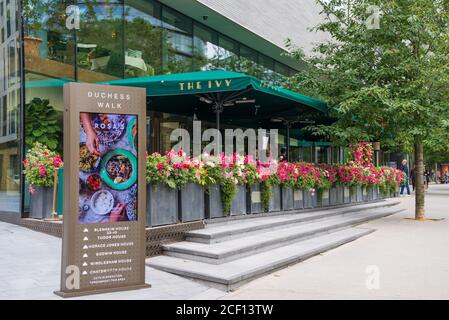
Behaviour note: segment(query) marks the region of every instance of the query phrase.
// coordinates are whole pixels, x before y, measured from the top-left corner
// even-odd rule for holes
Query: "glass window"
[[[193,66],[193,44],[192,27],[193,21],[190,19],[170,9],[163,7],[162,13],[163,29],[162,41],[163,51],[163,67],[164,73],[175,73],[191,71]]]
[[[87,2],[84,4],[79,4],[82,18],[80,23],[81,29],[77,33],[78,68],[88,70],[84,72],[79,71],[79,80],[86,82],[95,82],[124,77],[124,54],[123,47],[124,41],[123,23],[124,9],[123,5],[119,3],[97,2]]]
[[[217,45],[218,41],[218,34],[210,30],[205,27],[195,24],[194,27],[194,71],[217,69],[219,66],[220,51],[220,47]]]
[[[4,1],[0,0],[0,28],[1,32],[0,43],[0,205],[0,212],[19,212],[20,206],[20,150],[18,141],[20,88],[19,56],[20,51],[17,45],[19,34],[16,21],[17,5],[17,1]]]
[[[150,76],[162,73],[162,23],[160,19],[161,13],[161,7],[159,3],[152,1],[136,0],[126,1],[125,12],[125,77],[129,78],[133,77]]]
[[[275,85],[277,84],[277,79],[276,75],[274,71],[274,61],[273,59],[261,54],[259,54],[258,59],[260,70],[261,71],[260,78],[265,81],[269,82],[270,84]]]
[[[258,64],[258,55],[256,51],[245,46],[241,45],[240,48],[240,71],[243,73],[257,77],[259,77],[262,72],[261,68]]]
[[[230,39],[224,36],[219,35],[219,56],[218,67],[225,70],[234,71],[239,71],[239,45],[237,42]]]
[[[65,18],[61,13],[65,13],[67,6],[73,4],[73,1],[42,0],[44,1],[24,1],[24,25],[25,35],[24,40],[26,69],[30,72],[37,74],[51,74],[55,77],[74,79],[74,32],[67,29]]]

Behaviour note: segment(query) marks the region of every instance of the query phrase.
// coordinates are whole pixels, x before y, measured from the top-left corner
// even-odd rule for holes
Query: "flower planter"
[[[304,191],[302,190],[293,190],[293,197],[294,209],[303,209],[304,207]]]
[[[336,187],[332,187],[329,191],[329,205],[331,205],[332,206],[337,204],[337,189]]]
[[[205,218],[205,210],[204,189],[199,185],[195,183],[188,183],[180,189],[179,192],[178,216],[180,221],[185,222],[201,220]]]
[[[318,193],[320,193],[317,198],[317,206],[320,207],[324,207],[329,206],[330,202],[330,190],[323,190]]]
[[[247,211],[249,213],[261,213],[263,212],[263,208],[261,200],[261,191],[260,186],[259,184],[255,184],[248,187],[248,191],[247,200],[248,204],[246,205],[248,206]]]
[[[242,185],[238,185],[237,193],[231,205],[231,215],[242,215],[246,214],[246,206],[247,208],[246,201],[246,186]]]
[[[339,205],[343,204],[344,202],[344,190],[343,186],[338,185],[336,188],[337,192],[337,200],[336,204]]]
[[[304,190],[304,207],[305,209],[309,209],[315,207],[316,207],[316,202],[314,201],[314,197],[316,200],[316,191],[313,196],[312,193],[308,190]]]
[[[362,202],[363,200],[363,191],[361,187],[359,186],[357,186],[356,191],[356,196],[357,200],[355,201],[359,202]]]
[[[34,191],[31,195],[30,200],[30,218],[42,219],[51,218],[53,199],[53,187],[33,186]]]
[[[343,187],[343,202],[344,204],[352,202],[351,201],[351,189],[348,187]]]
[[[294,197],[293,199],[294,193],[293,188],[288,186],[283,186],[281,189],[281,198],[282,196],[281,206],[283,211],[293,210],[294,208]]]
[[[379,189],[378,185],[375,185],[373,188],[373,199],[371,200],[378,200],[379,198]]]
[[[209,185],[207,192],[205,192],[205,210],[206,218],[210,219],[217,218],[225,216],[223,209],[221,197],[221,189],[219,185],[211,185],[210,187]]]
[[[270,212],[279,211],[281,210],[281,195],[280,186],[272,186],[272,193],[269,205],[269,210]]]
[[[171,188],[164,184],[159,184],[155,186],[147,184],[147,226],[157,226],[170,224],[174,224],[178,222],[178,190]]]

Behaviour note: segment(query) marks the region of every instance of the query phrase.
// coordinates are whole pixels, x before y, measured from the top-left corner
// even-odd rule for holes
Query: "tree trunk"
[[[415,220],[425,220],[425,210],[424,205],[425,201],[424,180],[424,173],[423,150],[423,144],[418,141],[415,145],[415,161],[416,165],[415,176]]]

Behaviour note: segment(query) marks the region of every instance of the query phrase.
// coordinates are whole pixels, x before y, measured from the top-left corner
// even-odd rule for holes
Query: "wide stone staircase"
[[[197,230],[188,232],[186,241],[163,245],[164,254],[160,256],[149,258],[146,262],[148,266],[161,270],[194,279],[223,290],[230,291],[249,281],[283,267],[293,264],[334,248],[368,234],[375,230],[355,226],[369,221],[397,213],[404,210],[397,206],[400,202],[394,199],[384,201],[327,209],[303,211],[292,211],[282,214],[271,214],[261,216],[253,215],[227,220],[209,221],[205,229]]]

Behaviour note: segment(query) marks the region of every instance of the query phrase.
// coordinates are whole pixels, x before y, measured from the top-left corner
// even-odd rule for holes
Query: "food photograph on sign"
[[[138,174],[137,163],[137,115],[131,115],[95,113],[82,112],[80,116],[79,178],[79,223],[84,224],[131,221],[137,221],[137,178]]]

